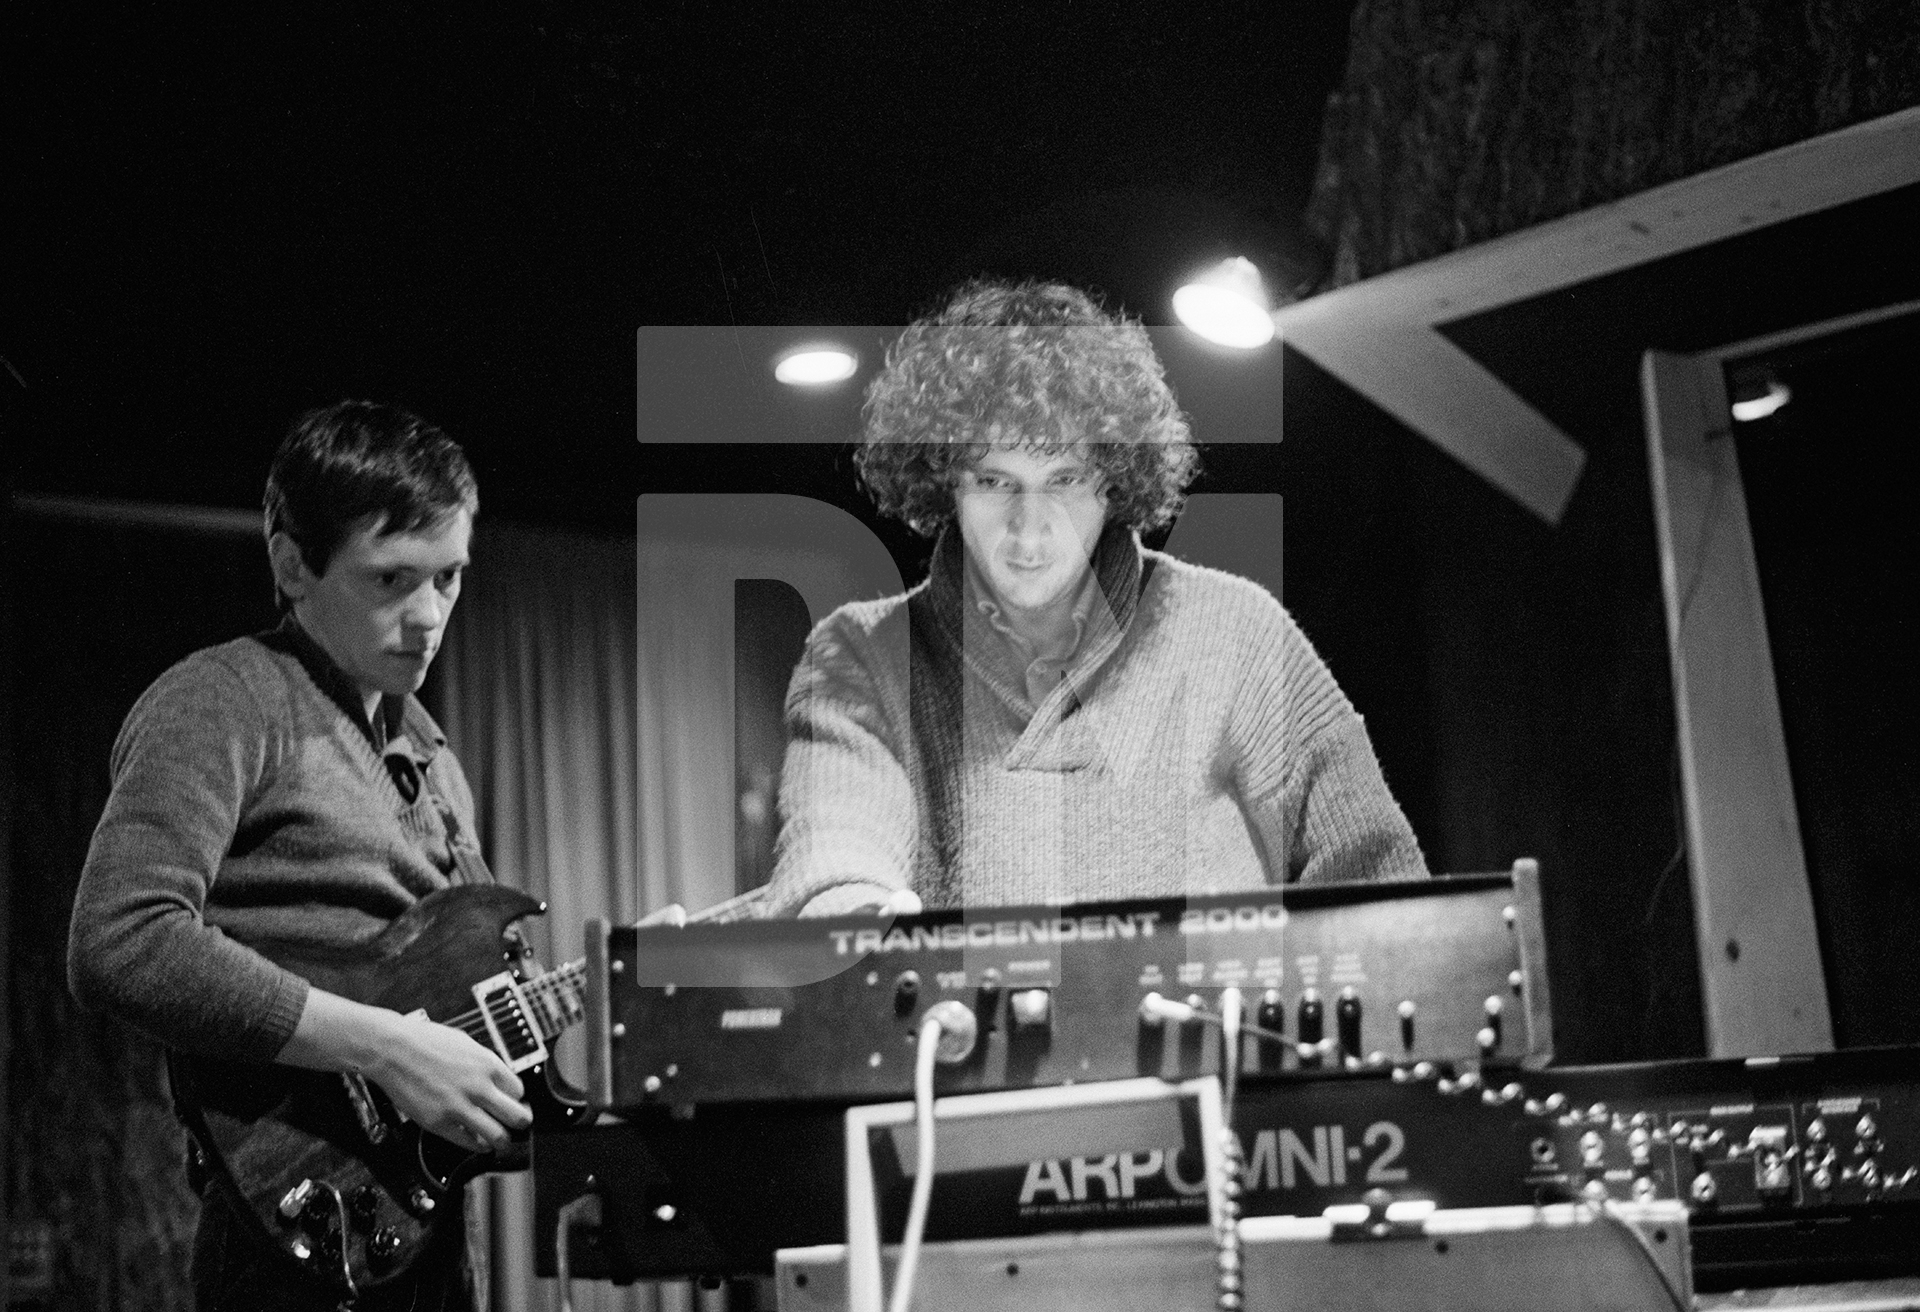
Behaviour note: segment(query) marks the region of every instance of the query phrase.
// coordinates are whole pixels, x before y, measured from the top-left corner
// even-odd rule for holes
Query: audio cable
[[[937,1050],[945,1028],[940,1018],[930,1015],[923,1020],[917,1036],[914,1083],[916,1134],[916,1172],[906,1225],[901,1242],[892,1295],[887,1302],[888,1312],[909,1312],[931,1195],[935,1165],[935,1134],[933,1081]]]

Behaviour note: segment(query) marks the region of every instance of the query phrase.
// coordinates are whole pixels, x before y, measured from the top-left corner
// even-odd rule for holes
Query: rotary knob
[[[288,1190],[279,1201],[277,1208],[278,1214],[283,1221],[292,1222],[300,1219],[316,1190],[316,1186],[312,1178],[306,1178]]]
[[[378,1213],[380,1193],[375,1185],[363,1184],[354,1190],[349,1197],[348,1210],[356,1226],[364,1231],[371,1230]]]
[[[401,1247],[401,1240],[397,1231],[392,1227],[379,1227],[371,1236],[368,1243],[368,1251],[371,1258],[381,1264],[389,1263],[399,1254]]]

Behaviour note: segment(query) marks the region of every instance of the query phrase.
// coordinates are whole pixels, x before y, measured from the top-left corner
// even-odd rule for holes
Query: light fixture
[[[1209,342],[1240,349],[1252,349],[1266,344],[1274,335],[1270,299],[1257,266],[1242,256],[1225,259],[1179,288],[1173,295],[1173,309],[1182,323]]]
[[[1770,416],[1786,405],[1792,398],[1791,388],[1769,373],[1751,375],[1737,384],[1730,406],[1731,416],[1737,422],[1753,422]]]
[[[858,359],[854,353],[838,346],[808,345],[788,352],[777,358],[773,372],[779,382],[792,386],[815,387],[833,384],[851,377],[857,371]]]

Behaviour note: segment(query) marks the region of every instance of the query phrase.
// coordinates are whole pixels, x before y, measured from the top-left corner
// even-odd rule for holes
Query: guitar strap
[[[477,835],[468,835],[458,817],[454,806],[441,787],[438,774],[429,762],[421,774],[432,802],[442,821],[458,877],[455,882],[465,884],[492,884],[498,882],[486,862],[478,846]]]

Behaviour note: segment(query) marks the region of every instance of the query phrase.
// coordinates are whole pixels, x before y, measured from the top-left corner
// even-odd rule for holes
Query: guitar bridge
[[[547,1061],[548,1051],[539,1029],[533,1024],[526,999],[515,976],[505,972],[474,984],[472,990],[495,1050],[515,1073]]]

